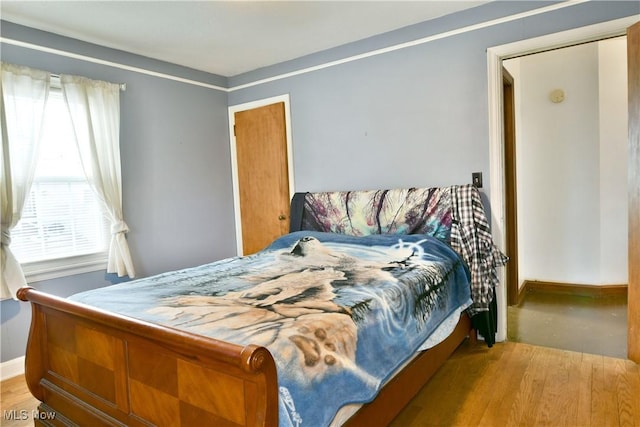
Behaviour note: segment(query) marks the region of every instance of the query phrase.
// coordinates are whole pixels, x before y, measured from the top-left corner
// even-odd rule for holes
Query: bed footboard
[[[277,426],[278,408],[278,392],[275,362],[266,348],[251,345],[244,347],[117,315],[49,295],[28,287],[18,291],[18,299],[31,302],[32,318],[26,353],[25,377],[31,393],[42,402],[40,409],[48,414],[56,413],[54,419],[36,420],[45,425],[138,426],[159,425],[187,426],[202,425],[231,426]]]

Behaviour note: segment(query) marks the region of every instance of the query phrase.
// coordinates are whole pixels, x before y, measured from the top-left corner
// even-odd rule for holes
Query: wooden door
[[[285,113],[284,102],[274,104],[234,113],[238,183],[243,255],[254,253],[264,248],[276,238],[288,232],[289,228],[289,209],[290,201]]]
[[[628,112],[629,140],[629,176],[628,180],[629,202],[629,247],[628,320],[628,358],[640,364],[640,21],[629,28],[627,32],[627,54],[629,107]]]
[[[505,185],[506,251],[509,261],[506,266],[507,288],[507,305],[515,305],[519,303],[520,295],[518,265],[517,209],[517,199],[515,129],[515,107],[514,80],[510,73],[503,67],[502,72],[503,78],[504,148],[505,170]]]

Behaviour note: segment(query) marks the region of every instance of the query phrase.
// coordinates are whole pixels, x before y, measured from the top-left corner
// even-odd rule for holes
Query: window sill
[[[43,261],[22,264],[23,269],[27,283],[31,283],[85,273],[107,269],[107,253],[94,254]]]

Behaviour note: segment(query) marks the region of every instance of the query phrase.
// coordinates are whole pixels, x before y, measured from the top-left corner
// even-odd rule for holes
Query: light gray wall
[[[233,89],[255,80],[271,78],[313,66],[405,42],[553,4],[549,2],[493,2],[474,9],[427,22],[340,48],[230,78],[229,104],[233,105],[287,93],[290,97],[296,191],[307,191],[447,185],[471,182],[471,172],[484,172],[485,191],[488,195],[489,161],[487,75],[486,48],[639,13],[640,7],[637,2],[591,2],[430,41],[419,45],[241,89]]]
[[[124,218],[131,230],[127,237],[138,277],[205,263],[236,254],[228,129],[226,92],[183,83],[2,43],[1,60],[8,62],[39,68],[55,73],[77,74],[91,78],[127,84],[127,90],[121,93],[121,152]],[[226,78],[200,72],[38,31],[2,21],[2,37],[81,54],[215,85],[226,86]],[[8,300],[1,302],[2,320],[2,343],[1,360],[6,361],[24,355],[30,309],[27,303]],[[115,279],[103,271],[53,280],[33,283],[35,287],[60,296],[110,284]]]

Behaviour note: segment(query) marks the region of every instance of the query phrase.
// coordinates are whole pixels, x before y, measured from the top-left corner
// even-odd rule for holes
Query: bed
[[[465,338],[478,330],[488,345],[494,344],[496,268],[507,260],[493,245],[478,190],[471,185],[435,188],[295,194],[292,201],[290,233],[275,240],[269,247],[255,255],[234,258],[83,293],[64,300],[27,287],[20,290],[17,297],[32,304],[32,321],[27,347],[25,375],[31,393],[41,401],[40,413],[55,413],[55,419],[35,420],[44,425],[171,425],[182,426],[205,425],[228,426],[377,425],[388,424]]]

